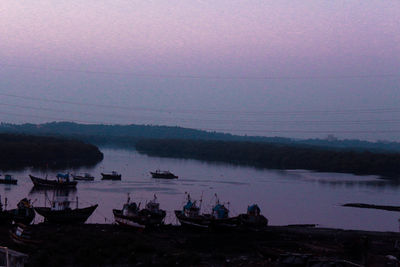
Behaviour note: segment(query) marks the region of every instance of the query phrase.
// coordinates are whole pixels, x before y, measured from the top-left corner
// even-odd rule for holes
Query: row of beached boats
[[[75,208],[71,208],[71,202],[67,199],[52,201],[50,207],[34,207],[30,200],[24,198],[18,204],[16,209],[8,210],[3,209],[3,205],[0,198],[0,224],[6,224],[10,225],[14,222],[10,231],[11,238],[16,242],[22,244],[33,244],[38,240],[33,240],[31,236],[31,227],[28,225],[35,219],[35,212],[44,217],[44,222],[52,224],[74,224],[85,223],[98,206],[97,204],[83,208],[79,208],[77,203]],[[201,209],[197,202],[192,200],[188,193],[186,202],[181,209],[174,211],[175,215],[182,227],[188,227],[202,229],[214,229],[218,230],[225,229],[261,229],[267,226],[269,220],[260,214],[260,209],[256,203],[247,207],[247,212],[233,217],[229,217],[229,209],[217,199],[215,204],[209,213],[201,213]],[[141,203],[132,202],[128,193],[128,199],[121,209],[114,209],[113,212],[115,223],[138,230],[151,229],[157,228],[164,224],[164,220],[166,216],[166,211],[161,209],[156,197],[154,194],[154,199],[148,202],[141,208]]]
[[[181,225],[187,227],[204,229],[208,228],[225,229],[231,229],[241,227],[259,229],[267,226],[269,220],[262,215],[259,206],[255,204],[248,206],[247,213],[232,217],[229,216],[229,209],[219,201],[218,197],[216,195],[216,202],[209,213],[201,213],[201,207],[197,205],[197,202],[192,200],[188,193],[186,204],[179,210],[174,211],[176,217]],[[151,228],[157,227],[162,224],[166,215],[166,211],[161,209],[156,201],[156,195],[154,199],[146,204],[145,208],[140,209],[140,205],[134,202],[130,202],[130,197],[121,210],[114,209],[113,212],[116,223],[122,225],[129,226],[140,229]]]

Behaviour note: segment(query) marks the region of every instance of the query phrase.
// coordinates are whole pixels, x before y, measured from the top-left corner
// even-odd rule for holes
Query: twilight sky
[[[229,0],[207,1],[145,1],[121,0],[105,1],[85,0],[54,1],[50,0],[23,1],[3,0],[0,4],[0,121],[20,123],[26,122],[71,121],[88,123],[149,124],[172,125],[252,135],[302,137],[324,137],[330,133],[342,138],[383,139],[400,141],[400,2],[376,0],[294,1],[241,1]]]

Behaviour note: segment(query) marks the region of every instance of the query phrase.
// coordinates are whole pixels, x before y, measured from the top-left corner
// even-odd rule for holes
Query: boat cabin
[[[53,201],[52,203],[51,210],[58,211],[69,209],[70,209],[70,201],[66,200],[61,200],[63,201]]]

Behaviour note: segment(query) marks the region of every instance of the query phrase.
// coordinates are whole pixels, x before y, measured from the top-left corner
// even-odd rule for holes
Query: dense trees
[[[102,159],[103,155],[96,146],[78,141],[69,139],[39,136],[8,134],[0,134],[0,167],[3,168],[30,166],[43,166],[59,164],[83,165],[96,163]]]
[[[165,140],[148,139],[136,142],[136,147],[138,151],[151,155],[160,156],[198,159],[210,161],[222,161],[237,164],[243,164],[266,168],[289,169],[304,169],[328,172],[344,172],[360,174],[376,174],[394,177],[400,174],[400,153],[375,153],[367,151],[359,151],[335,150],[306,145],[299,145],[295,146],[291,145],[268,143],[244,142],[213,141],[197,140],[179,140],[175,139]]]
[[[80,124],[68,122],[54,122],[37,125],[38,124],[16,124],[0,123],[0,132],[7,133],[20,133],[37,135],[56,136],[70,137],[103,146],[117,146],[126,148],[133,147],[136,142],[142,138],[163,139],[179,139],[202,140],[244,141],[272,143],[290,145],[309,145],[323,147],[331,149],[340,150],[372,151],[377,152],[400,152],[400,143],[396,142],[387,142],[383,141],[373,142],[358,140],[339,140],[335,138],[317,139],[295,139],[279,137],[245,136],[241,136],[224,133],[212,132],[187,128],[166,126],[140,125],[116,125],[88,124]]]

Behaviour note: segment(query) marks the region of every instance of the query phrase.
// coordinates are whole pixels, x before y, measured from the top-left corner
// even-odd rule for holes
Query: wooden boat
[[[154,172],[150,172],[150,173],[152,176],[152,178],[169,179],[175,179],[179,177],[175,175],[169,171],[163,171],[157,170]]]
[[[116,223],[120,225],[129,226],[141,230],[148,228],[157,227],[161,225],[166,215],[166,211],[159,208],[159,204],[156,200],[156,195],[153,200],[147,203],[144,209],[140,209],[140,202],[138,206],[135,202],[131,203],[129,195],[128,194],[128,199],[126,204],[124,204],[121,210],[114,209],[113,212]]]
[[[239,222],[241,226],[247,228],[258,229],[266,227],[268,224],[268,219],[262,215],[260,213],[260,209],[257,204],[252,204],[254,205],[248,206],[246,214],[241,214],[238,216]]]
[[[31,223],[34,220],[35,216],[35,212],[31,203],[31,201],[26,198],[24,198],[17,204],[17,208],[7,211],[9,214],[12,220],[16,223],[21,223],[27,225]]]
[[[211,227],[219,229],[230,229],[238,227],[239,223],[238,217],[229,217],[229,209],[223,204],[221,204],[217,196],[216,194],[216,196],[217,200],[215,205],[212,209],[210,224]]]
[[[34,246],[38,245],[42,243],[42,241],[35,238],[33,234],[33,230],[32,226],[28,226],[20,223],[15,223],[9,233],[12,241],[17,244],[27,246]]]
[[[56,180],[50,180],[37,177],[30,175],[29,176],[33,182],[34,186],[39,187],[58,188],[69,188],[76,187],[77,182],[75,181],[71,181],[69,180],[69,176],[65,175],[58,174]]]
[[[209,215],[201,215],[200,212],[200,207],[197,206],[196,201],[192,201],[189,194],[187,196],[187,203],[184,205],[182,210],[175,210],[175,215],[179,221],[181,225],[185,227],[198,228],[202,228],[204,229],[209,227],[211,221],[211,216]]]
[[[4,179],[0,179],[0,184],[11,184],[15,185],[17,184],[17,180],[12,177],[13,176],[9,174],[5,174],[4,177]]]
[[[94,179],[94,177],[88,173],[84,173],[83,175],[72,175],[74,181],[75,180],[89,181],[93,181]]]
[[[102,177],[102,180],[121,180],[121,174],[119,174],[115,171],[110,172],[112,173],[101,173]]]
[[[36,207],[34,208],[37,213],[45,218],[45,222],[57,224],[75,224],[84,223],[91,215],[97,207],[99,205],[95,205],[84,208],[78,208],[72,209],[70,207],[70,201],[66,200],[61,201],[53,201],[51,207]]]

